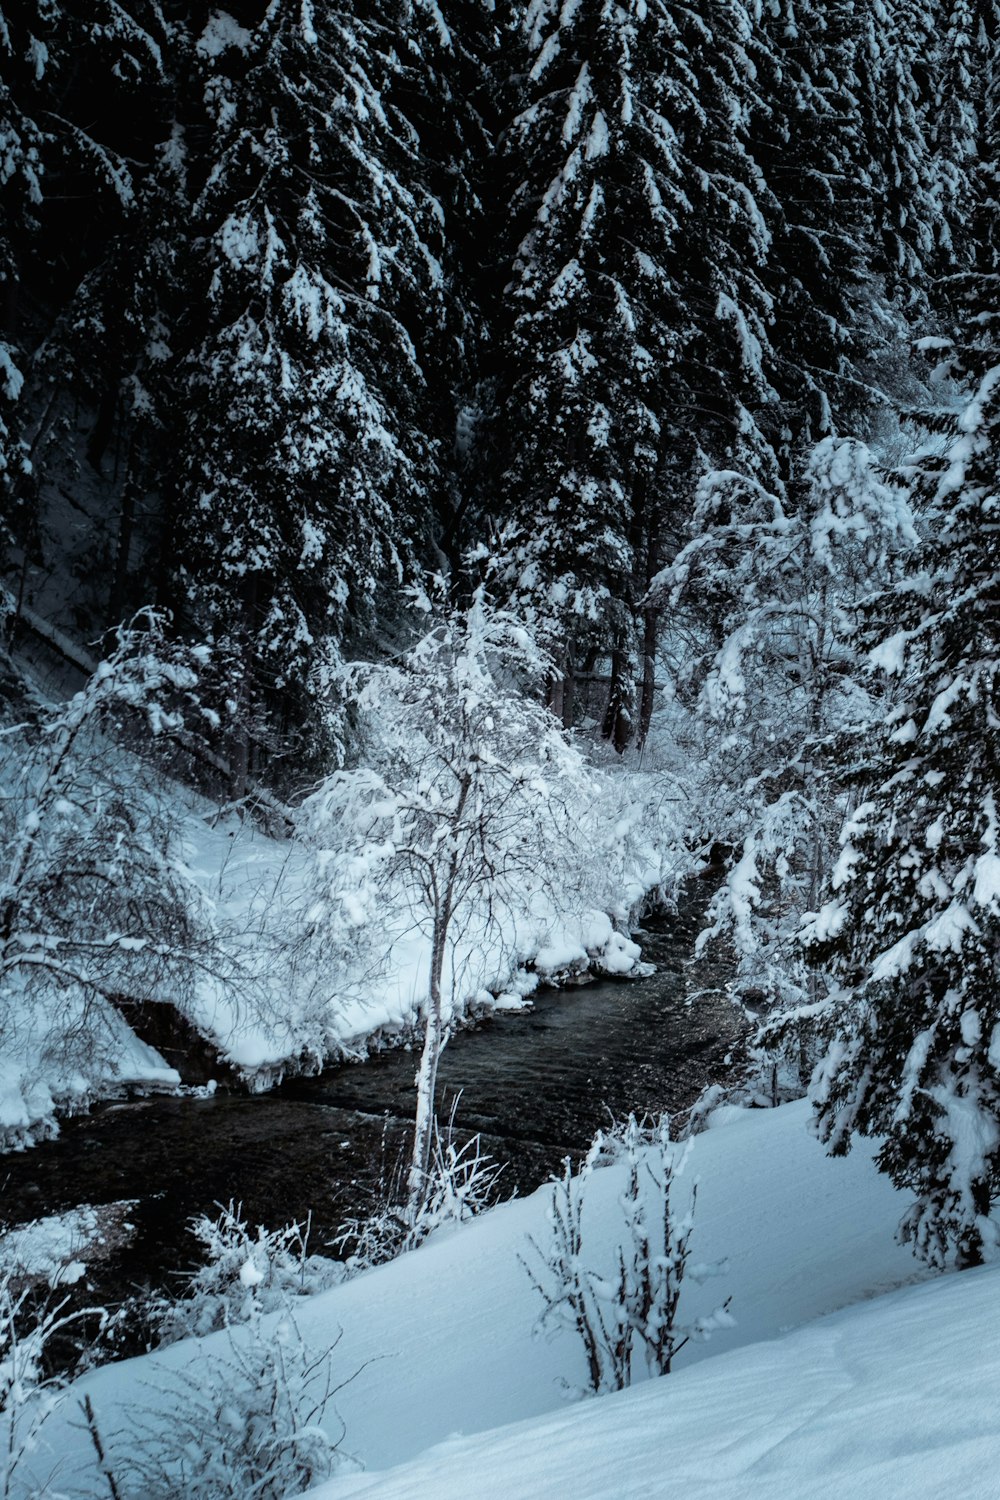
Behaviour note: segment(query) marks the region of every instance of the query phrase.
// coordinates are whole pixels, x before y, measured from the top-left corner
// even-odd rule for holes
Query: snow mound
[[[1000,1281],[993,1267],[898,1292],[825,1318],[776,1342],[754,1345],[650,1383],[551,1415],[466,1439],[452,1438],[395,1471],[340,1478],[309,1492],[314,1500],[469,1500],[551,1500],[555,1495],[580,1500],[829,1500],[937,1500],[946,1495],[989,1500],[1000,1490],[1000,1339],[983,1337],[983,1330],[995,1327]]]
[[[304,1329],[314,1349],[335,1347],[335,1376],[357,1375],[338,1392],[335,1405],[347,1433],[343,1447],[371,1472],[387,1471],[460,1434],[468,1435],[544,1416],[557,1432],[574,1423],[575,1443],[608,1407],[603,1399],[568,1410],[560,1382],[580,1386],[586,1379],[582,1351],[568,1334],[541,1341],[531,1335],[541,1304],[518,1257],[526,1253],[528,1236],[544,1237],[549,1195],[544,1188],[527,1199],[513,1201],[385,1266],[310,1299]],[[749,1111],[696,1138],[682,1183],[700,1182],[692,1255],[701,1262],[730,1261],[724,1279],[684,1288],[680,1311],[682,1322],[701,1316],[731,1292],[737,1326],[682,1351],[666,1388],[671,1412],[686,1379],[729,1366],[730,1351],[757,1343],[755,1374],[746,1376],[747,1397],[770,1402],[769,1381],[783,1382],[789,1341],[777,1337],[823,1315],[897,1288],[925,1274],[892,1237],[907,1202],[873,1166],[874,1144],[862,1144],[846,1158],[831,1159],[807,1130],[807,1106],[795,1103],[772,1111]],[[74,1397],[90,1393],[103,1430],[121,1431],[140,1391],[145,1408],[165,1405],[172,1374],[225,1349],[218,1334],[92,1373],[74,1389]],[[596,1272],[609,1266],[618,1234],[626,1168],[615,1164],[594,1174],[586,1252]],[[72,1497],[86,1492],[94,1459],[86,1437],[59,1413],[47,1434],[49,1454],[60,1464],[61,1488]],[[442,1500],[451,1493],[425,1477],[446,1472],[445,1454],[439,1452],[402,1493]],[[395,1494],[383,1473],[377,1481],[343,1476],[326,1494]],[[626,1426],[606,1463],[620,1465],[633,1445]],[[577,1500],[577,1490],[554,1474],[547,1494]],[[505,1494],[519,1499],[533,1492],[510,1470]],[[672,1467],[675,1453],[657,1441],[660,1481]],[[639,1495],[629,1481],[624,1489],[580,1490],[578,1494]],[[482,1472],[465,1494],[487,1495]],[[789,1390],[807,1390],[802,1372],[788,1379]],[[722,1393],[717,1400],[723,1417],[736,1400]],[[799,1500],[795,1488],[777,1486],[772,1494]],[[656,1401],[650,1387],[637,1387],[634,1396]],[[772,1409],[779,1414],[789,1402],[775,1396]],[[625,1402],[611,1407],[627,1425]],[[731,1439],[719,1436],[720,1452]]]

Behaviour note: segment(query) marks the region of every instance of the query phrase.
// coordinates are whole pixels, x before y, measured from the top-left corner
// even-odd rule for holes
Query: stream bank
[[[293,1077],[270,1093],[252,1096],[220,1093],[204,1098],[158,1097],[104,1106],[62,1124],[60,1136],[0,1162],[2,1218],[9,1225],[78,1207],[127,1202],[130,1232],[87,1261],[87,1274],[79,1289],[90,1301],[113,1305],[151,1290],[178,1289],[177,1270],[193,1265],[198,1251],[188,1220],[231,1200],[242,1204],[245,1219],[273,1228],[312,1215],[311,1250],[322,1251],[345,1218],[367,1212],[410,1142],[417,1052],[404,1049],[374,1054],[367,1062],[339,1065],[316,1077]],[[536,993],[531,1011],[495,1014],[475,1029],[458,1032],[444,1051],[439,1074],[439,1116],[446,1119],[456,1098],[455,1125],[460,1136],[480,1131],[486,1151],[505,1165],[503,1193],[530,1193],[568,1154],[579,1156],[610,1115],[680,1110],[690,1105],[707,1083],[724,1080],[741,1032],[741,1017],[731,1004],[708,965],[689,966],[699,916],[691,911],[652,920],[637,936],[657,972],[646,978]]]

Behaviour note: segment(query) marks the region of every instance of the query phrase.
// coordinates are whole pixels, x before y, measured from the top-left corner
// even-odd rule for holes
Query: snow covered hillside
[[[676,1431],[676,1457],[659,1451],[663,1475],[679,1462],[693,1475],[706,1452],[715,1455],[704,1477],[736,1475],[775,1443],[778,1422],[786,1435],[848,1389],[847,1369],[880,1380],[876,1364],[852,1363],[852,1336],[825,1332],[853,1324],[802,1326],[827,1314],[927,1277],[892,1235],[906,1203],[876,1171],[866,1144],[845,1159],[830,1160],[807,1131],[805,1104],[768,1111],[724,1111],[715,1128],[696,1139],[685,1180],[701,1179],[693,1251],[697,1260],[729,1259],[726,1276],[703,1287],[684,1285],[682,1318],[706,1310],[731,1291],[737,1326],[680,1353],[675,1374],[624,1396],[566,1407],[563,1385],[584,1382],[583,1354],[567,1334],[542,1342],[531,1336],[539,1301],[518,1258],[544,1229],[547,1190],[504,1206],[400,1259],[303,1303],[299,1321],[310,1347],[333,1348],[334,1379],[349,1379],[334,1403],[346,1433],[341,1449],[372,1477],[338,1476],[327,1492],[437,1497],[489,1493],[460,1466],[519,1449],[517,1437],[478,1437],[473,1448],[457,1439],[534,1418],[528,1449],[537,1457],[538,1488],[530,1488],[523,1469],[496,1467],[510,1494],[576,1495],[560,1464],[579,1462],[592,1472],[580,1495],[624,1496],[643,1490],[599,1485],[602,1469],[571,1435],[624,1429],[654,1410]],[[175,1371],[197,1378],[208,1357],[225,1349],[224,1335],[217,1335],[94,1372],[73,1390],[90,1395],[103,1431],[127,1435],[137,1405],[167,1413]],[[608,1262],[620,1225],[621,1168],[612,1166],[595,1175],[587,1253],[599,1268]],[[61,1486],[67,1495],[80,1495],[93,1460],[88,1441],[73,1425],[72,1402],[46,1432],[45,1454],[60,1461]],[[925,1305],[933,1310],[935,1293],[945,1296],[943,1321],[952,1327],[963,1289],[993,1286],[988,1274],[935,1282]],[[852,1317],[902,1318],[906,1300],[872,1303]],[[393,1478],[381,1474],[444,1442],[450,1447]],[[549,1483],[543,1463],[549,1430],[555,1454]],[[894,1391],[917,1376],[902,1363]],[[759,1420],[765,1428],[752,1451],[749,1433]],[[614,1452],[621,1455],[632,1444],[616,1437]],[[456,1488],[444,1487],[453,1458]],[[937,1357],[950,1343],[933,1334]],[[337,1434],[340,1422],[331,1410],[326,1423]],[[776,1481],[775,1495],[796,1493]],[[981,1349],[984,1374],[993,1354]],[[983,1318],[978,1301],[969,1320]]]
[[[990,1268],[900,1291],[818,1321],[775,1342],[753,1345],[672,1376],[551,1415],[463,1439],[453,1437],[396,1470],[337,1480],[309,1492],[314,1500],[511,1500],[740,1500],[938,1500],[945,1495],[988,1500],[1000,1491],[1000,1341],[989,1334],[996,1327],[997,1272]]]

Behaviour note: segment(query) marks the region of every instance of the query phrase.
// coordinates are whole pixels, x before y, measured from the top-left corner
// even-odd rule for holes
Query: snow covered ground
[[[866,1146],[844,1159],[830,1160],[806,1129],[806,1105],[793,1104],[774,1111],[724,1111],[715,1127],[696,1139],[685,1180],[700,1179],[693,1257],[731,1262],[723,1279],[684,1289],[683,1321],[732,1294],[737,1326],[680,1353],[674,1375],[619,1396],[567,1405],[562,1384],[583,1382],[582,1354],[567,1333],[545,1342],[531,1337],[539,1301],[518,1258],[544,1229],[546,1189],[432,1240],[414,1253],[303,1303],[298,1322],[312,1347],[334,1345],[334,1375],[353,1378],[335,1399],[354,1465],[319,1492],[327,1500],[359,1494],[449,1500],[451,1496],[613,1497],[695,1495],[796,1497],[827,1494],[827,1475],[841,1475],[841,1496],[919,1495],[920,1452],[932,1454],[934,1475],[951,1465],[964,1477],[949,1493],[993,1497],[976,1466],[989,1449],[999,1459],[1000,1342],[989,1302],[998,1288],[994,1271],[950,1277],[900,1292],[925,1274],[892,1237],[906,1202],[876,1171]],[[94,1372],[74,1394],[90,1393],[104,1431],[127,1433],[129,1411],[166,1405],[171,1370],[197,1374],[207,1354],[224,1348],[217,1335]],[[595,1174],[586,1252],[597,1270],[606,1265],[618,1231],[622,1168],[612,1166]],[[60,1491],[74,1498],[84,1492],[92,1456],[67,1407],[47,1431],[47,1457],[60,1460]],[[816,1319],[858,1303],[864,1306],[817,1323]]]
[[[466,1439],[451,1439],[395,1470],[333,1481],[310,1492],[314,1500],[513,1500],[742,1500],[942,1500],[993,1500],[1000,1492],[1000,1340],[996,1337],[998,1280],[993,1268],[882,1296],[876,1302],[832,1315],[775,1342],[753,1345],[657,1381],[544,1417]]]

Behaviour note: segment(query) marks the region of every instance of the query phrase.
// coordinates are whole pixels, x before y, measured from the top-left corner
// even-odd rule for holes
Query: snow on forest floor
[[[731,1293],[736,1326],[681,1352],[672,1376],[619,1395],[567,1406],[562,1383],[583,1383],[583,1355],[568,1333],[545,1341],[531,1337],[539,1301],[518,1258],[544,1233],[547,1189],[502,1206],[465,1227],[439,1234],[418,1250],[303,1303],[297,1320],[312,1348],[333,1347],[334,1380],[353,1375],[326,1420],[356,1462],[320,1492],[325,1500],[361,1495],[449,1500],[451,1496],[657,1497],[827,1494],[827,1475],[842,1477],[841,1496],[930,1494],[920,1478],[923,1451],[938,1482],[947,1466],[950,1494],[993,1496],[977,1466],[991,1449],[995,1487],[1000,1380],[1000,1340],[995,1339],[994,1271],[950,1277],[898,1292],[927,1275],[893,1236],[906,1202],[873,1167],[871,1146],[861,1145],[846,1159],[831,1160],[807,1130],[807,1106],[800,1102],[774,1111],[722,1111],[715,1127],[697,1138],[682,1182],[700,1181],[692,1254],[697,1261],[730,1260],[723,1279],[684,1289],[680,1319],[686,1322]],[[225,1351],[224,1335],[215,1335],[91,1373],[73,1391],[90,1394],[104,1433],[126,1433],[138,1399],[146,1410],[166,1407],[173,1371],[205,1369],[206,1356]],[[622,1166],[596,1172],[585,1212],[585,1256],[596,1270],[607,1266],[619,1231]],[[42,1452],[60,1461],[60,1492],[84,1494],[91,1460],[86,1437],[72,1427],[72,1404],[51,1422]],[[829,1321],[812,1321],[862,1301],[867,1305]]]

